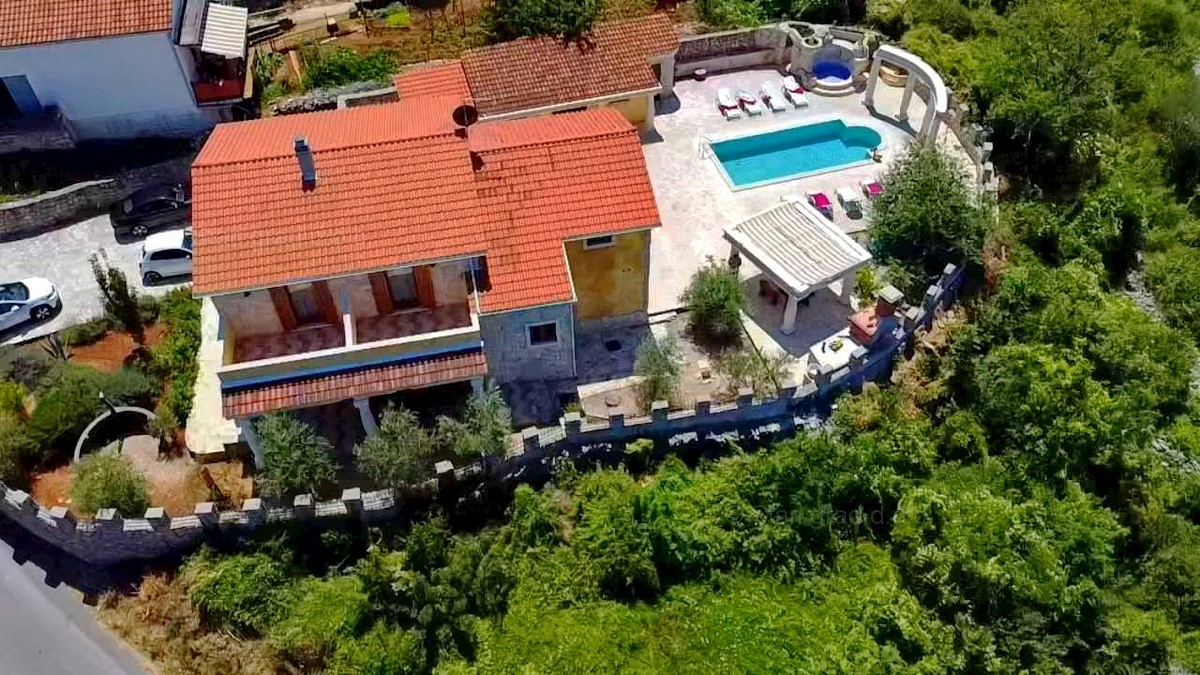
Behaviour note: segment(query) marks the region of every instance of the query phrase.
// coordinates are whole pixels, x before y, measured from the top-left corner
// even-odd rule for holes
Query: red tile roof
[[[394,81],[399,96],[405,99],[420,96],[459,96],[465,101],[471,99],[471,92],[461,62],[456,60],[447,63],[428,65],[418,65],[395,76]]]
[[[450,115],[457,98],[419,97],[395,103],[218,126],[193,166],[194,291],[201,294],[224,293],[470,255],[487,254],[491,289],[482,298],[484,311],[494,312],[573,299],[563,248],[566,239],[656,227],[659,218],[636,130],[613,108],[549,117],[481,123],[470,128],[469,139],[456,135]],[[305,135],[313,151],[318,180],[316,190],[303,191],[292,139]]]
[[[482,352],[475,351],[466,353],[432,358],[403,364],[394,364],[258,387],[223,394],[223,415],[227,418],[238,418],[287,409],[313,407],[351,398],[378,396],[404,390],[423,388],[481,377],[487,375],[487,362]]]
[[[650,57],[673,53],[679,49],[679,37],[667,15],[657,13],[636,19],[599,24],[588,36],[577,41],[566,42],[550,38],[527,38],[465,51],[461,62],[472,97],[481,114],[492,115],[652,89],[658,87],[658,80],[650,66]]]
[[[172,0],[0,0],[0,48],[60,41],[115,36],[169,30],[172,19]]]

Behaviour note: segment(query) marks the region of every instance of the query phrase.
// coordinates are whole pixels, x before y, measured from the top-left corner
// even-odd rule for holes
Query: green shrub
[[[61,342],[68,346],[80,346],[94,343],[103,338],[112,327],[112,320],[106,316],[69,327],[60,333]]]
[[[283,605],[279,620],[269,630],[269,641],[294,662],[309,670],[316,670],[333,651],[341,639],[350,638],[358,632],[368,613],[368,601],[357,576],[347,575],[327,579],[307,578],[292,588],[283,598]]]
[[[742,388],[748,388],[761,397],[774,396],[785,381],[790,379],[790,370],[796,359],[784,351],[763,356],[752,346],[746,345],[739,349],[725,351],[718,356],[715,365],[717,370],[727,382],[729,395],[736,396]]]
[[[378,484],[385,487],[400,488],[417,484],[432,477],[434,464],[434,444],[427,431],[421,426],[416,414],[407,409],[389,406],[381,415],[378,432],[369,436],[357,446],[355,452],[357,465],[360,470]]]
[[[627,468],[632,474],[638,474],[643,472],[648,468],[651,454],[654,448],[654,443],[652,439],[641,438],[626,444],[624,451],[624,461]]]
[[[1200,330],[1200,249],[1182,246],[1176,246],[1164,252],[1148,254],[1146,260],[1146,281],[1167,321],[1172,325],[1197,334]]]
[[[332,482],[336,473],[332,446],[330,442],[305,423],[285,413],[274,413],[263,417],[256,421],[255,426],[263,448],[264,466],[258,477],[263,494],[278,497],[300,493],[319,493],[322,487]]]
[[[286,567],[264,554],[244,554],[223,556],[201,553],[190,558],[181,570],[192,602],[200,610],[202,619],[210,625],[245,632],[263,633],[275,621],[281,610],[282,594],[287,590],[290,579]]]
[[[645,409],[649,409],[653,402],[663,400],[669,402],[675,400],[682,373],[682,357],[675,339],[668,337],[660,340],[648,335],[638,347],[634,369],[635,374],[642,378],[638,385],[638,394],[641,406]]]
[[[732,345],[740,343],[742,336],[742,313],[746,300],[738,275],[725,264],[710,258],[709,262],[695,273],[680,299],[690,310],[690,327],[696,338],[719,345]]]
[[[729,29],[761,25],[766,19],[761,3],[754,0],[698,0],[696,7],[698,15],[705,24],[718,29]]]
[[[389,27],[394,28],[405,28],[411,26],[411,14],[407,6],[401,4],[389,6],[384,16],[384,24]]]
[[[165,397],[169,408],[173,411],[179,421],[184,421],[190,413],[198,367],[196,359],[201,340],[200,311],[201,303],[186,289],[176,289],[167,294],[160,303],[160,318],[167,327],[162,343],[154,350],[154,361],[161,376],[170,380],[170,387]]]
[[[125,368],[112,373],[105,373],[87,367],[70,364],[62,364],[47,376],[45,383],[37,398],[37,405],[30,417],[29,426],[33,438],[44,451],[49,452],[57,444],[75,443],[75,437],[103,410],[99,395],[102,391],[112,405],[147,405],[156,392],[158,384],[139,371]]]
[[[89,259],[95,280],[100,289],[100,298],[107,314],[129,334],[140,346],[145,343],[144,327],[140,300],[136,291],[129,283],[123,271],[106,263],[102,264],[98,256],[92,255]]]
[[[333,87],[359,82],[366,82],[370,81],[383,82],[396,72],[397,64],[394,55],[388,51],[377,49],[365,55],[360,54],[349,48],[338,47],[326,52],[315,50],[306,50],[304,82],[306,89]]]
[[[328,675],[397,675],[423,672],[425,665],[424,649],[419,638],[412,632],[397,629],[379,622],[360,639],[341,639],[324,672]]]
[[[71,490],[72,503],[84,513],[93,513],[102,508],[113,508],[126,517],[141,517],[149,506],[148,485],[145,477],[126,457],[119,455],[97,455],[87,456],[77,464]]]
[[[479,394],[472,394],[459,418],[439,417],[435,437],[442,452],[467,461],[473,461],[483,456],[494,456],[501,457],[506,454],[512,429],[512,414],[498,388],[490,387]]]
[[[492,42],[502,42],[524,37],[550,36],[570,39],[578,37],[589,31],[603,9],[601,0],[568,0],[564,2],[549,2],[545,0],[499,0],[486,5],[483,20],[484,30]]]
[[[25,412],[25,399],[29,393],[26,387],[18,382],[10,381],[0,381],[0,413],[10,413],[19,416],[23,416]]]
[[[165,400],[158,404],[155,409],[155,415],[149,424],[149,429],[150,434],[162,442],[170,441],[174,433],[179,427],[179,421],[176,415]]]
[[[22,419],[11,411],[0,410],[0,480],[17,483],[24,483],[29,459],[36,454],[36,445]]]

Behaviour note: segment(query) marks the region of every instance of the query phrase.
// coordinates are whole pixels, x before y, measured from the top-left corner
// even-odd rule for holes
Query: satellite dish
[[[465,104],[454,109],[452,113],[452,117],[455,123],[461,127],[469,127],[479,120],[479,115],[478,111],[473,105]]]

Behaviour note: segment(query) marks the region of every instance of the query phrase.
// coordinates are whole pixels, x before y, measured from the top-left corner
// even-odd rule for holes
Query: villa
[[[57,147],[77,140],[196,135],[233,118],[232,107],[250,95],[246,45],[247,9],[204,0],[6,0],[0,4],[0,149]]]
[[[224,417],[234,421],[261,463],[250,419],[272,411],[354,405],[364,433],[374,431],[378,410],[397,392],[428,389],[430,398],[454,400],[489,378],[498,383],[569,378],[576,374],[576,324],[646,313],[650,230],[660,223],[636,130],[615,108],[461,126],[454,119],[460,96],[419,96],[396,103],[220,125],[193,165],[194,293],[210,300],[220,318],[221,364],[217,370]]]
[[[626,119],[643,131],[653,128],[656,101],[671,96],[679,38],[669,18],[661,13],[640,18],[599,24],[580,43],[544,38],[526,38],[465,51],[458,60],[416,67],[395,76],[394,84],[401,100],[424,95],[458,95],[472,103],[483,120],[499,120],[609,107],[619,110]]]

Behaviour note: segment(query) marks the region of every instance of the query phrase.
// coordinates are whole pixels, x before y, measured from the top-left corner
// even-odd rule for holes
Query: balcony
[[[321,325],[272,335],[250,336],[239,339],[225,331],[221,337],[225,342],[225,365],[217,373],[223,387],[265,383],[302,376],[312,376],[360,367],[429,357],[482,347],[477,315],[463,302],[427,310],[402,311],[388,315],[356,318],[348,311],[342,314],[342,326]]]
[[[218,79],[194,82],[192,86],[195,98],[198,105],[208,105],[240,101],[247,97],[245,92],[246,84],[244,77],[230,79]]]

